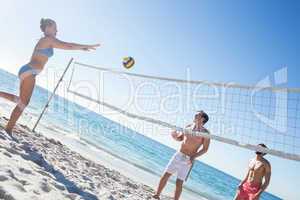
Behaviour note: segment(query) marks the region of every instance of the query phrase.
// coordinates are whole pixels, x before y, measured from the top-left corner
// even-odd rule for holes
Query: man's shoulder
[[[263,162],[265,166],[266,167],[271,168],[271,164],[270,163],[267,159],[263,158]]]
[[[210,134],[209,130],[203,127],[204,128],[202,128],[197,131],[201,132],[199,133]],[[209,140],[209,138],[207,137],[202,136],[204,135],[198,135],[198,138],[205,139],[205,140]],[[203,143],[203,140],[202,141]]]
[[[203,127],[201,130],[201,132],[203,132],[209,134],[210,134],[209,130],[208,129]]]

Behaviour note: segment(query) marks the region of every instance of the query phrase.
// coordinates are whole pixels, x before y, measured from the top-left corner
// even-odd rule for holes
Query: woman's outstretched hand
[[[92,45],[87,45],[81,49],[85,51],[96,50],[96,48],[100,46],[100,44],[96,44]]]

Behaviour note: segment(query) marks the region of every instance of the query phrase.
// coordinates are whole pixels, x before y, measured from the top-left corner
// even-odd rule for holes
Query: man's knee
[[[167,172],[166,171],[163,175],[163,178],[168,178],[172,176],[172,174]]]

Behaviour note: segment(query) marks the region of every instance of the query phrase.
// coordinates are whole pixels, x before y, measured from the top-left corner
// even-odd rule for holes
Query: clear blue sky
[[[187,66],[191,71],[192,79],[225,82],[234,82],[253,85],[266,76],[286,66],[288,67],[288,87],[300,87],[299,75],[300,71],[300,1],[294,0],[283,1],[278,0],[252,1],[240,0],[198,1],[194,0],[186,1],[162,1],[158,0],[148,1],[131,0],[125,1],[118,0],[96,1],[39,1],[29,0],[25,1],[7,0],[1,1],[0,14],[1,31],[0,36],[0,67],[6,70],[16,74],[20,66],[28,61],[32,53],[32,49],[41,35],[39,28],[40,17],[47,17],[55,19],[58,24],[58,36],[61,40],[88,43],[101,43],[102,47],[94,53],[57,51],[47,66],[59,65],[63,67],[71,56],[85,63],[108,66],[119,66],[121,58],[125,55],[133,55],[138,63],[131,72],[179,78],[185,78]],[[300,177],[299,172],[300,164],[292,161],[287,161],[277,158],[269,157],[273,165],[273,176],[269,191],[287,199],[295,199],[300,196],[298,188]],[[225,146],[205,158],[206,162],[239,178],[243,175],[248,159],[252,156],[252,152]],[[225,152],[230,155],[233,151],[237,154],[234,158],[230,158],[225,162],[219,160],[218,153]],[[229,163],[237,163],[237,160],[246,164],[233,166]],[[38,83],[43,85],[44,80],[38,79]]]

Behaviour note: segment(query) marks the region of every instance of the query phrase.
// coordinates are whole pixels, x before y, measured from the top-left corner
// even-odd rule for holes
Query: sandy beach
[[[108,200],[120,199],[129,200],[143,200],[150,199],[154,191],[151,187],[137,182],[123,175],[119,172],[108,168],[98,163],[93,162],[68,148],[59,141],[47,138],[39,133],[33,133],[28,127],[21,125],[17,125],[14,132],[15,140],[9,137],[5,132],[3,128],[8,119],[1,117],[0,120],[0,199],[9,200],[45,199],[54,200],[59,200],[68,199],[75,200],[80,199],[91,200],[95,199]],[[168,200],[172,198],[163,196],[162,200]]]

